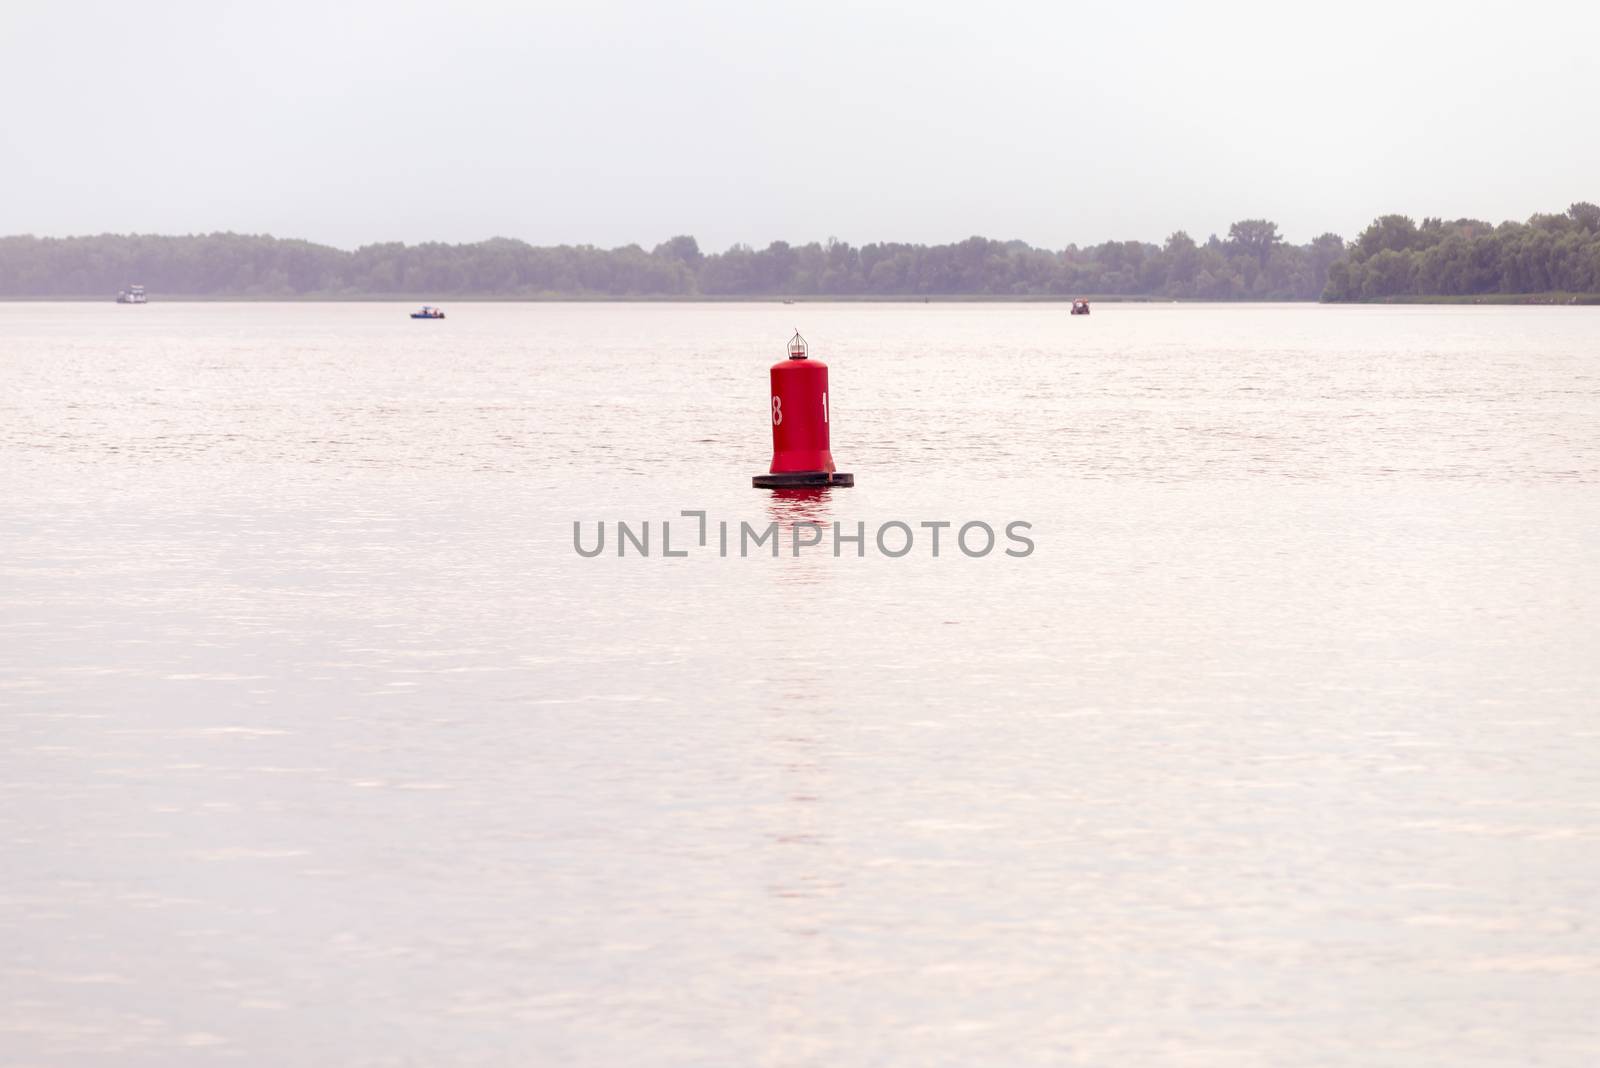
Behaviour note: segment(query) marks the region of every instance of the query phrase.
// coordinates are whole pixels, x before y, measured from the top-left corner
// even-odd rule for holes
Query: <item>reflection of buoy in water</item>
[[[830,448],[830,422],[827,367],[821,361],[810,359],[805,340],[796,332],[789,344],[788,358],[773,365],[770,371],[770,416],[772,427],[774,454],[769,474],[755,476],[752,481],[756,488],[780,488],[816,486],[853,486],[853,475],[836,471]]]

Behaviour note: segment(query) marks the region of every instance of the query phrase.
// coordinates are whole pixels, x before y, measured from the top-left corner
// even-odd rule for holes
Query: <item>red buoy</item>
[[[797,331],[789,344],[788,358],[771,366],[769,412],[772,426],[774,454],[769,473],[753,477],[753,486],[760,488],[782,488],[802,486],[853,486],[853,475],[836,471],[830,448],[830,421],[827,366],[820,361],[809,358],[807,344]]]

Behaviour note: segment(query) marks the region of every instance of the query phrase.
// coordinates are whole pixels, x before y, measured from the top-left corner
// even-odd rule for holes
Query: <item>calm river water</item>
[[[1195,1066],[1596,1064],[1600,1041],[1600,309],[1100,305],[1087,320],[1058,305],[450,305],[445,322],[411,322],[399,305],[0,304],[0,1057],[4,1065]],[[748,484],[770,459],[766,371],[797,326],[831,368],[834,455],[858,486],[815,499],[779,499]],[[865,523],[868,547],[719,556],[715,524]],[[930,554],[929,521],[1031,523],[1031,556]],[[620,520],[653,526],[651,556],[580,558],[571,533]],[[870,539],[893,520],[914,528],[913,552],[889,559]],[[660,555],[662,521],[688,556]],[[682,510],[708,513],[707,548]]]

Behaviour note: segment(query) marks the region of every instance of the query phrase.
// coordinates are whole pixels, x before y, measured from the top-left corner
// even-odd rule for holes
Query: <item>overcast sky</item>
[[[345,247],[381,240],[471,241],[501,234],[537,243],[645,244],[690,232],[707,248],[813,239],[943,241],[979,234],[1053,247],[1116,238],[1159,240],[1180,227],[1201,239],[1240,217],[1267,216],[1296,242],[1330,229],[1349,238],[1380,212],[1514,219],[1600,197],[1600,4],[1227,3],[731,2],[255,2],[64,3],[0,0],[0,234],[237,231],[303,237]]]

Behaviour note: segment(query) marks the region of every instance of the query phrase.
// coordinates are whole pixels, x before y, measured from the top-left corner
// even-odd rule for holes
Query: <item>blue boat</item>
[[[411,319],[443,319],[446,317],[444,312],[440,309],[434,306],[424,305],[420,310],[410,313]]]

